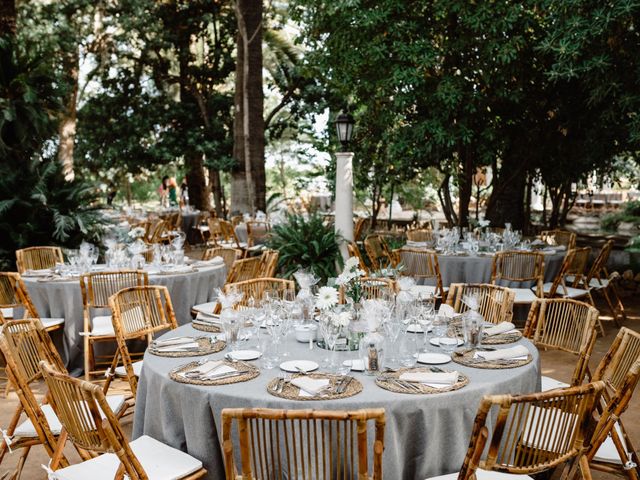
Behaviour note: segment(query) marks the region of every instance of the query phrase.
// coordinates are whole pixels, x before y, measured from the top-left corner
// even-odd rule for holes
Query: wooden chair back
[[[360,217],[356,220],[354,227],[354,239],[357,243],[363,236],[366,231],[370,226],[371,221],[369,217],[364,218]]]
[[[59,371],[46,362],[41,362],[40,367],[50,393],[52,405],[69,438],[80,451],[89,452],[84,455],[85,460],[100,454],[110,453],[116,455],[121,463],[119,472],[126,475],[131,479],[144,479],[148,477],[136,456],[132,451],[126,439],[127,438],[115,415],[111,409],[101,388],[97,385],[90,382],[71,377],[65,373]]]
[[[39,366],[40,361],[44,360],[57,366],[63,372],[64,366],[46,331],[38,319],[24,319],[9,321],[3,325],[0,331],[0,351],[6,362],[6,370],[8,378],[15,389],[21,403],[7,432],[8,436],[12,436],[22,410],[31,422],[40,441],[49,455],[53,457],[57,442],[56,437],[52,432],[40,405],[31,388],[31,384],[40,379],[42,375]],[[6,441],[3,445],[3,451],[5,446]]]
[[[608,240],[602,247],[599,253],[591,267],[586,277],[583,281],[583,285],[589,286],[591,279],[601,280],[606,279],[609,275],[606,267],[609,257],[614,245],[613,240]]]
[[[275,250],[265,250],[262,254],[260,258],[259,277],[275,277],[277,270],[279,256],[279,252]]]
[[[565,274],[568,276],[572,276],[574,280],[570,283],[572,287],[579,287],[583,278],[587,273],[587,266],[591,253],[591,247],[578,247],[573,249],[574,254],[573,257],[573,261]]]
[[[359,264],[359,268],[365,272],[365,273],[369,273],[369,269],[364,259],[358,246],[355,242],[348,242],[347,247],[348,253],[350,257],[357,257]]]
[[[434,295],[442,297],[444,292],[441,273],[439,268],[439,264],[437,254],[432,251],[404,247],[398,251],[399,259],[399,265],[403,265],[402,275],[412,277],[418,279],[430,281],[436,289]]]
[[[248,246],[253,246],[264,243],[268,237],[271,227],[268,222],[260,221],[249,221],[246,223],[248,238]]]
[[[152,243],[162,243],[165,239],[164,235],[170,230],[171,226],[169,220],[160,220],[154,225],[153,232],[150,237],[149,242]]]
[[[417,242],[429,242],[433,240],[433,231],[430,229],[415,229],[411,230],[408,230],[406,234],[407,236],[407,240]]]
[[[552,246],[565,246],[567,250],[571,249],[575,247],[576,239],[576,234],[568,231],[559,229],[551,230],[542,231],[540,235],[541,240]]]
[[[599,364],[593,376],[593,380],[604,380],[608,388],[617,391],[621,388],[629,371],[634,363],[640,360],[640,333],[622,326],[608,351]]]
[[[391,266],[393,262],[392,256],[387,247],[386,244],[380,235],[376,234],[373,234],[366,237],[364,241],[365,250],[370,261],[373,270],[379,270],[384,267]]]
[[[226,281],[228,283],[235,283],[256,278],[258,278],[260,274],[261,261],[261,257],[249,257],[251,258],[237,260],[233,263],[232,267],[228,273]]]
[[[59,263],[64,263],[64,258],[60,247],[48,246],[37,246],[16,250],[16,262],[18,272],[22,274],[28,270],[37,270],[53,268]]]
[[[242,256],[242,251],[238,249],[234,248],[226,247],[213,247],[211,248],[207,248],[203,254],[202,260],[205,261],[210,260],[216,257],[221,257],[223,260],[228,272],[229,272],[234,262]]]
[[[148,276],[147,272],[139,270],[121,270],[117,271],[92,272],[80,275],[80,284],[84,308],[109,308],[109,298],[117,292],[125,288],[131,287],[148,285]]]
[[[496,253],[493,260],[491,283],[494,284],[499,281],[526,282],[533,282],[536,286],[536,294],[539,298],[543,296],[543,286],[544,258],[543,254],[534,252],[508,251]]]
[[[219,218],[220,237],[224,242],[232,243],[236,245],[236,247],[240,248],[240,244],[235,232],[235,227],[228,221]]]
[[[230,223],[231,223],[233,227],[237,226],[244,221],[244,217],[241,215],[235,215],[230,218]]]
[[[573,386],[582,384],[585,377],[590,377],[588,365],[597,335],[596,327],[599,313],[597,309],[586,303],[570,299],[554,298],[556,299],[538,299],[532,304],[524,330],[524,336],[532,340],[538,348],[547,348],[569,352],[579,357],[571,382]]]
[[[244,307],[249,306],[250,300],[259,301],[264,297],[265,292],[276,292],[280,298],[284,297],[284,292],[291,292],[295,294],[295,281],[276,278],[258,278],[235,283],[226,284],[224,287],[224,292],[227,293],[234,291],[244,294],[241,300],[236,307]]]
[[[227,480],[245,479],[266,480],[273,478],[341,478],[382,480],[382,455],[384,448],[385,409],[374,409],[350,411],[279,410],[271,409],[222,409],[222,444]],[[234,422],[239,440],[239,455],[235,455],[233,438]],[[374,434],[369,436],[368,427],[369,422],[374,422]],[[374,437],[371,453],[368,437]],[[372,462],[373,471],[368,470]],[[242,461],[236,465],[236,458]]]
[[[167,287],[163,286],[142,286],[138,287],[131,287],[121,290],[109,298],[109,302],[112,312],[112,320],[119,351],[114,358],[109,373],[110,377],[117,364],[120,356],[134,397],[135,398],[137,390],[137,378],[134,371],[132,357],[128,347],[127,340],[145,338],[149,343],[155,333],[165,330],[172,330],[177,328],[177,322]]]
[[[393,280],[386,278],[378,278],[365,277],[361,278],[362,290],[362,300],[373,299],[393,299],[396,291],[396,285]],[[339,297],[340,303],[346,303],[346,293],[343,286],[340,286],[339,291]]]
[[[579,467],[588,467],[583,456],[590,439],[592,413],[604,387],[602,381],[583,386],[519,396],[504,395],[484,396],[477,413],[466,457],[459,475],[458,480],[474,480],[476,469],[521,475],[531,475],[551,470],[569,461],[570,471],[561,478],[573,478]],[[493,428],[488,422],[492,419]],[[486,457],[482,458],[486,450]]]
[[[23,308],[23,318],[38,318],[39,316],[34,305],[31,300],[23,281],[19,274],[14,272],[0,272],[0,308],[14,309],[14,319],[15,317],[15,308]],[[0,311],[0,324],[5,320]]]
[[[544,292],[544,296],[550,298],[554,298],[557,294],[562,295],[566,293],[566,288],[565,279],[574,261],[575,251],[572,249],[567,251],[560,268],[551,285],[549,291]]]
[[[446,301],[457,313],[465,313],[469,308],[463,301],[466,295],[476,296],[478,300],[478,312],[484,317],[485,321],[497,324],[504,321],[511,321],[513,316],[513,307],[515,296],[514,291],[508,288],[489,284],[451,284],[449,290]]]

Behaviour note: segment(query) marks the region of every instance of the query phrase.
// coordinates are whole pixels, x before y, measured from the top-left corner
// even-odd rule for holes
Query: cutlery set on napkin
[[[180,373],[184,378],[200,380],[218,380],[238,376],[248,372],[248,370],[239,370],[226,364],[223,360],[215,361],[207,360],[203,362],[200,362],[194,367]]]

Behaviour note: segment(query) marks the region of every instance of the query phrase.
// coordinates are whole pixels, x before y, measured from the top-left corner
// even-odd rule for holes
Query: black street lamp
[[[346,151],[348,145],[351,140],[355,123],[355,121],[352,115],[348,113],[340,113],[334,122],[335,124],[338,137],[344,151]]]

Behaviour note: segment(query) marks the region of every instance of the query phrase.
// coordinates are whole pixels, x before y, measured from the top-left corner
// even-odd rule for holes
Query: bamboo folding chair
[[[616,326],[621,327],[618,318],[621,317],[626,321],[626,314],[624,305],[621,300],[617,288],[617,283],[620,278],[618,273],[614,272],[610,275],[607,269],[607,263],[614,244],[613,240],[610,240],[605,243],[587,275],[582,281],[582,288],[589,288],[602,294],[612,314]]]
[[[433,241],[433,231],[430,229],[416,229],[412,230],[408,230],[406,234],[407,236],[407,240],[415,242],[428,242]]]
[[[26,287],[20,275],[14,272],[0,272],[0,323],[4,320],[19,317],[16,313],[16,309],[22,309],[22,318],[39,318],[46,330],[50,332],[60,329],[64,326],[65,318],[49,318],[41,317],[35,307],[29,295]]]
[[[244,219],[243,215],[233,215],[230,219],[230,223],[231,223],[234,228],[244,221]]]
[[[148,436],[143,436],[133,441],[129,442],[101,389],[95,384],[71,377],[58,371],[45,362],[41,362],[40,367],[50,392],[51,402],[65,430],[65,438],[60,442],[50,465],[50,478],[91,479],[99,472],[99,478],[140,480],[158,478],[192,480],[204,477],[206,473],[200,461],[177,449],[171,447]],[[70,439],[81,454],[83,462],[58,469],[57,455],[61,454],[66,442],[66,438]]]
[[[542,375],[542,391],[558,388],[581,385],[585,378],[591,379],[588,365],[597,336],[596,327],[599,313],[594,307],[586,303],[570,299],[539,299],[532,304],[524,330],[524,336],[530,339],[539,348],[558,350],[574,354],[579,358],[569,384],[549,377]]]
[[[598,409],[600,416],[587,457],[593,469],[624,476],[636,480],[640,478],[640,458],[624,426],[621,416],[628,408],[631,398],[640,378],[640,334],[623,326],[614,340],[607,353],[601,361],[593,375],[593,381],[604,381],[606,387],[602,397],[602,401]]]
[[[3,433],[4,439],[0,447],[0,464],[8,449],[24,449],[18,464],[15,478],[19,478],[31,446],[36,445],[43,445],[48,455],[52,456],[56,445],[56,439],[61,433],[62,429],[59,421],[48,402],[46,395],[42,404],[38,402],[30,385],[42,378],[38,362],[46,361],[54,365],[61,371],[66,371],[61,360],[46,331],[38,319],[23,319],[8,322],[2,328],[0,336],[0,349],[7,363],[7,372],[15,389],[20,402],[11,420],[7,431]],[[122,416],[128,406],[123,395],[115,395],[107,397],[112,409]],[[18,422],[24,412],[26,418],[22,423]]]
[[[587,266],[591,253],[591,247],[577,247],[573,249],[574,252],[573,261],[566,273],[565,282],[569,284],[570,287],[579,288],[583,278],[587,272]]]
[[[507,286],[515,292],[514,304],[530,304],[538,298],[543,298],[543,286],[544,258],[543,254],[534,252],[508,251],[496,253],[493,260],[492,269],[491,283],[500,285],[500,282],[530,282],[534,284],[532,289]]]
[[[177,324],[173,308],[167,287],[163,286],[139,286],[122,289],[109,298],[109,305],[112,311],[112,321],[118,346],[118,350],[107,373],[106,392],[114,376],[126,377],[129,384],[134,398],[137,392],[137,382],[142,366],[142,360],[134,363],[126,341],[145,338],[147,342],[151,341],[154,334],[160,331],[177,329]],[[119,358],[122,360],[122,367],[117,367]]]
[[[243,252],[239,249],[227,247],[212,247],[206,249],[203,254],[202,260],[207,261],[212,259],[216,257],[221,257],[223,260],[228,272],[229,272],[234,262],[242,256]]]
[[[276,293],[280,298],[284,298],[284,292],[291,292],[295,294],[295,281],[276,278],[258,278],[235,283],[227,284],[224,287],[224,292],[229,293],[233,291],[243,294],[242,298],[236,306],[243,307],[249,306],[251,299],[258,301],[262,300],[266,292],[272,293]]]
[[[59,247],[47,246],[37,246],[16,250],[16,261],[18,272],[21,274],[29,270],[38,270],[54,268],[58,264],[63,264],[64,262],[62,251]]]
[[[218,223],[220,231],[218,238],[217,237],[215,241],[217,246],[223,246],[236,248],[244,250],[248,245],[245,243],[241,243],[238,238],[235,232],[235,227],[228,221],[219,218]]]
[[[283,410],[271,409],[222,409],[222,446],[227,480],[267,480],[273,478],[328,478],[381,480],[384,443],[385,413],[382,408],[350,411]],[[368,426],[370,422],[374,422],[373,444],[371,448],[373,471],[369,471],[370,459],[368,437]],[[240,454],[234,451],[233,430],[236,423]]]
[[[270,233],[271,227],[268,222],[260,221],[248,221],[246,223],[248,238],[248,246],[253,247],[257,245],[265,243]]]
[[[478,410],[472,432],[468,450],[460,472],[432,478],[442,480],[487,480],[510,478],[510,474],[521,480],[534,478],[530,476],[559,468],[558,479],[572,479],[580,470],[583,479],[592,479],[585,454],[591,437],[591,423],[593,411],[604,387],[603,381],[583,386],[519,396],[505,395],[485,396]]]
[[[365,274],[369,274],[369,269],[364,259],[358,246],[355,242],[348,242],[347,247],[348,253],[350,257],[356,257],[358,260],[359,268],[365,272]]]
[[[360,280],[362,288],[362,296],[363,300],[370,299],[385,299],[383,298],[391,299],[394,297],[396,290],[396,284],[393,280],[386,278],[380,278],[362,277]],[[346,293],[343,285],[341,285],[339,289],[339,297],[340,303],[344,304],[346,301]]]
[[[567,250],[574,248],[576,243],[576,234],[565,230],[555,229],[557,230],[552,230],[542,231],[540,235],[541,240],[551,246],[563,246],[567,248]]]
[[[383,239],[377,234],[367,235],[364,241],[364,247],[371,264],[373,270],[375,271],[394,265],[393,259],[392,255]]]
[[[145,271],[127,270],[108,272],[94,272],[81,275],[80,284],[83,302],[84,329],[82,334],[84,346],[84,372],[85,380],[90,380],[92,375],[103,374],[107,366],[111,364],[113,355],[96,355],[94,351],[94,345],[109,342],[116,343],[116,337],[113,327],[111,315],[99,315],[93,316],[93,311],[97,309],[109,309],[109,297],[123,288],[148,285],[148,275]],[[98,369],[96,367],[106,367]]]
[[[275,277],[277,269],[279,256],[279,252],[275,250],[265,250],[262,254],[260,258],[260,265],[258,269],[258,275],[260,278],[267,277]]]
[[[370,218],[365,218],[361,217],[356,220],[354,227],[354,241],[359,241],[362,237],[365,232],[370,226]]]
[[[443,286],[442,278],[439,266],[438,257],[436,253],[428,250],[408,248],[404,247],[398,251],[399,259],[399,264],[404,267],[400,274],[411,277],[421,282],[430,282],[434,285],[420,285],[419,289],[444,300],[447,294],[447,290]]]
[[[459,283],[450,285],[446,303],[452,307],[456,313],[464,313],[469,309],[464,301],[464,297],[469,295],[477,297],[478,303],[478,311],[484,318],[486,322],[497,324],[504,321],[511,322],[513,315],[513,309],[515,294],[510,288],[487,284],[465,284]]]
[[[234,283],[260,277],[261,257],[251,257],[244,259],[236,260],[233,264],[227,275],[226,283]]]

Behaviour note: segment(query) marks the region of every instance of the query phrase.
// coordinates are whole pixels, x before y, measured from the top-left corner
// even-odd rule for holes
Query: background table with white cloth
[[[81,334],[84,328],[83,315],[83,305],[79,279],[47,279],[24,276],[26,288],[37,310],[42,317],[65,318],[64,329],[62,335],[62,347],[60,353],[66,366],[72,374],[79,375],[83,368],[83,340]],[[200,266],[187,273],[166,273],[149,275],[149,283],[153,285],[163,285],[168,288],[178,325],[191,322],[190,310],[193,305],[214,300],[214,290],[224,285],[226,274],[226,268],[223,263],[207,266]]]
[[[533,361],[523,367],[497,370],[489,370],[466,367],[451,362],[440,367],[457,370],[469,376],[470,383],[458,391],[435,394],[398,394],[379,388],[373,378],[357,372],[350,373],[364,385],[364,390],[355,396],[337,400],[300,401],[283,399],[270,395],[266,388],[269,381],[283,373],[278,369],[262,370],[258,377],[247,382],[216,386],[199,386],[175,382],[168,377],[170,369],[191,362],[194,358],[165,358],[146,353],[138,389],[133,436],[149,435],[176,448],[180,449],[201,460],[208,471],[208,478],[218,480],[225,477],[220,445],[222,408],[230,408],[331,409],[386,408],[385,450],[383,463],[385,479],[422,479],[436,475],[458,471],[466,453],[473,423],[481,398],[488,394],[530,393],[540,389],[540,373],[538,352],[528,340],[520,340],[518,344],[525,345],[533,356]],[[310,351],[307,343],[299,343],[290,335],[286,340],[291,360],[305,359],[320,362],[328,353],[316,346]],[[203,334],[189,326],[183,326],[176,331],[167,333],[164,337]],[[226,353],[226,349],[208,358],[219,359]]]

